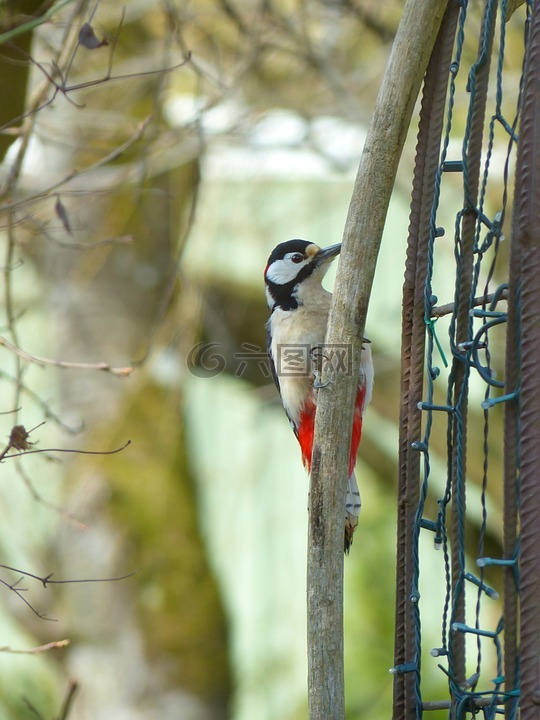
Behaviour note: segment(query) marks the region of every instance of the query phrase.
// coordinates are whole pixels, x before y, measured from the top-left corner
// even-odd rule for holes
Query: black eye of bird
[[[292,262],[294,262],[296,265],[304,260],[304,256],[303,255],[299,253],[295,253],[291,258]]]

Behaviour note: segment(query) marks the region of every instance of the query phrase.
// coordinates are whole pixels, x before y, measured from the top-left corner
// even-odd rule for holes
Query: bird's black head
[[[280,307],[286,310],[295,309],[299,305],[298,289],[301,283],[315,275],[318,281],[322,281],[331,260],[339,254],[342,244],[338,244],[322,249],[313,243],[298,239],[293,239],[278,245],[270,254],[264,275],[266,286],[267,301],[270,308]]]

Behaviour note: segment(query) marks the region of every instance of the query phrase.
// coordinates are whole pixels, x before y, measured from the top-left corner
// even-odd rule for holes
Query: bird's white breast
[[[303,406],[310,397],[316,402],[316,391],[313,387],[313,363],[312,350],[324,344],[331,299],[331,294],[322,288],[319,281],[318,287],[305,287],[306,292],[301,299],[309,300],[309,304],[300,304],[296,310],[287,311],[278,307],[274,309],[269,322],[272,340],[271,345],[271,352],[278,378],[283,405],[292,422],[298,426]],[[371,399],[374,373],[369,343],[363,343],[359,383],[366,385],[365,408]],[[308,280],[303,286],[310,285]]]
[[[320,307],[315,311],[302,306],[293,311],[285,311],[280,308],[275,309],[270,319],[271,342],[271,352],[279,382],[282,401],[285,409],[294,424],[298,424],[303,405],[310,396],[316,397],[313,387],[313,379],[311,349],[324,344],[329,307],[329,301],[325,307]]]

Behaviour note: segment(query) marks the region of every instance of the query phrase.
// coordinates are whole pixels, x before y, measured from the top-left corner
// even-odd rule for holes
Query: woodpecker
[[[281,401],[300,446],[304,466],[310,472],[318,391],[321,387],[319,375],[322,363],[332,359],[324,347],[329,311],[332,294],[322,287],[322,281],[332,261],[341,251],[341,243],[322,249],[315,244],[299,239],[293,239],[278,245],[270,255],[264,273],[267,302],[271,313],[267,325],[267,347],[273,378],[281,397]],[[369,341],[364,337],[361,355],[361,364],[352,431],[349,464],[349,477],[346,500],[344,550],[349,551],[361,508],[361,499],[354,471],[357,451],[361,436],[364,411],[371,398],[374,374]]]

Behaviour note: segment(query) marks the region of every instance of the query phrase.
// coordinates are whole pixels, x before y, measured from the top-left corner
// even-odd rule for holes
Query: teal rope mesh
[[[420,537],[423,532],[433,532],[436,545],[441,548],[445,588],[441,627],[441,645],[430,653],[440,659],[439,669],[447,676],[452,707],[451,718],[465,718],[482,712],[484,718],[494,718],[504,704],[518,695],[519,688],[503,688],[504,680],[502,638],[505,617],[500,616],[489,628],[484,625],[483,607],[499,596],[486,582],[486,568],[513,566],[518,588],[518,545],[511,559],[485,557],[490,518],[487,505],[488,489],[492,473],[489,459],[490,413],[495,406],[505,402],[519,400],[519,388],[506,395],[501,393],[504,383],[494,372],[494,357],[501,358],[501,346],[491,342],[495,329],[505,325],[507,283],[501,283],[500,252],[503,228],[508,208],[510,167],[516,152],[521,90],[513,109],[504,103],[503,69],[507,24],[507,0],[487,0],[477,57],[468,70],[466,91],[469,101],[460,159],[453,158],[450,151],[460,75],[466,72],[464,60],[466,35],[470,23],[468,1],[462,0],[456,35],[454,58],[449,68],[447,111],[431,211],[427,277],[424,290],[424,320],[426,328],[426,374],[424,400],[418,404],[424,414],[423,437],[412,445],[422,456],[422,479],[414,526],[412,596],[415,636],[415,658],[396,671],[415,673],[416,717],[423,718],[421,653],[422,649],[422,600],[420,596]],[[447,339],[438,336],[433,310],[439,300],[434,293],[437,245],[446,232],[439,225],[441,194],[448,173],[462,173],[463,206],[456,212],[454,227],[455,291]],[[466,423],[472,375],[484,382],[482,442],[483,458],[480,494],[481,517],[476,550],[476,567],[469,568],[472,549],[466,547]],[[479,71],[490,58],[492,36],[496,37],[495,92],[488,95],[483,135],[482,158],[476,193],[471,190],[472,181],[469,154]],[[425,518],[427,497],[433,493],[431,451],[433,425],[438,413],[446,417],[447,475],[444,491],[438,501],[438,512],[435,519]],[[493,216],[489,215],[487,192],[499,127],[507,139],[499,208]],[[465,683],[456,671],[456,638],[459,633],[475,639],[476,657],[471,665],[476,669]],[[465,272],[470,272],[466,341],[458,341],[457,332]],[[464,218],[474,215],[474,243],[472,268],[465,268],[463,228]],[[483,678],[483,649],[487,641],[493,645],[497,676]],[[446,403],[438,401],[444,381],[438,362],[446,363],[445,346],[452,359],[445,387]],[[466,604],[467,622],[460,618],[459,606],[467,588],[475,602]],[[510,716],[517,717],[517,702]]]

